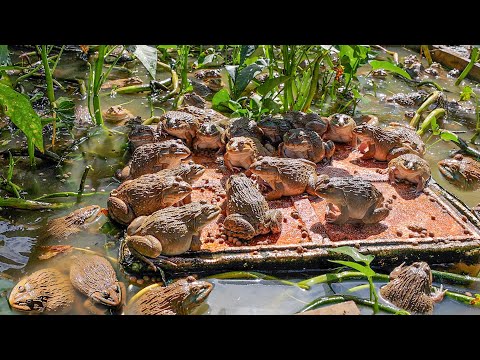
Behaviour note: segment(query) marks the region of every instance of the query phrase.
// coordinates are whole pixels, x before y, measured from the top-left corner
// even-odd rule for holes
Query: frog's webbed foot
[[[96,303],[89,298],[88,299],[87,298],[83,304],[83,305],[88,312],[95,315],[105,315],[107,309],[106,308],[106,307]]]
[[[442,284],[440,287],[441,288],[436,288],[431,296],[432,300],[435,302],[441,302],[443,299],[447,291],[446,288],[444,291],[443,286]]]
[[[362,219],[363,223],[368,224],[374,224],[379,222],[383,220],[388,216],[390,211],[389,209],[385,207],[381,207],[374,210],[370,216],[367,216]]]

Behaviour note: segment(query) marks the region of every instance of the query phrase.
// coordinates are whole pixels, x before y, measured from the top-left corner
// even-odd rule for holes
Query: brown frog
[[[55,268],[46,268],[37,271],[25,277],[18,282],[13,289],[9,297],[9,305],[15,310],[34,313],[51,312],[62,313],[68,311],[72,307],[75,300],[75,292],[68,277]]]
[[[201,69],[197,70],[193,73],[194,78],[201,81],[204,85],[208,87],[210,90],[215,92],[220,90],[223,88],[223,84],[221,74],[221,69]]]
[[[278,150],[279,156],[297,159],[302,158],[317,163],[325,159],[330,163],[335,150],[335,144],[330,140],[323,142],[320,136],[315,131],[304,129],[291,129],[283,136],[283,142],[279,145]]]
[[[416,191],[421,192],[425,187],[427,182],[431,176],[431,172],[430,167],[427,161],[414,154],[403,154],[389,161],[387,171],[389,175],[389,181],[394,184],[396,180],[403,180],[411,183],[416,184]]]
[[[193,116],[199,124],[206,122],[214,122],[221,126],[226,127],[229,122],[229,118],[218,112],[212,109],[199,108],[194,106],[188,106],[177,109],[177,111],[184,112],[189,114]]]
[[[129,142],[131,145],[133,150],[143,145],[158,142],[160,142],[165,139],[158,133],[156,125],[151,125],[135,124],[130,132],[128,136]]]
[[[65,239],[71,235],[84,231],[90,226],[96,223],[102,214],[101,207],[97,205],[91,205],[76,210],[64,216],[50,220],[46,224],[46,236],[57,239]]]
[[[438,167],[441,174],[451,183],[465,190],[474,190],[480,188],[480,163],[472,158],[458,154],[451,158],[442,160],[438,162]]]
[[[385,219],[389,214],[389,209],[383,206],[384,196],[371,182],[356,176],[352,177],[334,177],[330,178],[326,175],[320,175],[315,190],[316,195],[325,199],[328,203],[325,217],[327,222],[340,225],[349,222],[358,222],[366,224],[370,224],[377,223]]]
[[[217,150],[217,155],[223,153],[225,149],[225,145],[223,141],[222,141],[224,129],[217,124],[217,123],[213,121],[209,121],[201,124],[197,129],[195,137],[193,141],[193,148],[196,152],[200,149],[212,149]]]
[[[164,169],[169,169],[180,165],[181,161],[191,155],[190,149],[179,139],[175,140],[167,140],[155,143],[142,145],[135,150],[129,163],[123,170],[116,175],[122,180],[133,179],[145,174],[154,173]]]
[[[342,143],[349,143],[352,147],[356,147],[357,141],[357,137],[352,130],[356,127],[356,123],[353,118],[345,114],[336,113],[327,118],[329,124],[328,129],[324,137],[325,140],[331,140],[335,142]]]
[[[425,101],[429,94],[425,91],[421,90],[416,92],[412,92],[407,94],[402,93],[398,93],[390,97],[387,97],[386,100],[388,102],[394,102],[402,106],[408,107],[412,107],[421,105]]]
[[[118,280],[115,271],[109,261],[102,257],[97,255],[81,255],[74,258],[70,267],[70,280],[74,288],[84,295],[88,297],[85,301],[84,305],[91,313],[100,314],[104,312],[101,308],[97,307],[98,304],[114,309],[118,309],[125,305],[126,299],[126,289],[124,284]]]
[[[303,159],[295,159],[271,157],[261,157],[249,167],[251,172],[267,182],[273,190],[265,195],[266,200],[276,200],[284,196],[298,195],[306,192],[315,196],[315,185],[317,181],[316,164],[310,161]]]
[[[230,119],[227,125],[224,134],[224,141],[226,142],[231,139],[235,137],[248,137],[255,138],[261,141],[264,135],[263,131],[257,125],[256,121],[249,118],[243,117]]]
[[[206,281],[196,280],[192,275],[186,278],[177,280],[165,287],[155,284],[143,289],[137,294],[132,299],[127,308],[125,313],[129,315],[185,315],[189,314],[206,300],[213,288],[213,284]]]
[[[137,218],[131,223],[127,229],[127,235],[125,239],[125,243],[133,254],[144,261],[154,269],[156,268],[149,258],[156,258],[162,255],[179,255],[189,250],[198,251],[201,246],[200,235],[202,228],[214,220],[220,213],[221,209],[216,205],[209,205],[204,201],[200,201],[177,207],[170,207],[156,211],[151,216],[141,216]]]
[[[364,154],[360,157],[364,160],[373,158],[378,161],[388,161],[403,154],[412,153],[422,157],[425,152],[425,146],[422,140],[413,129],[403,126],[396,126],[392,125],[386,128],[381,127],[369,124],[363,124],[356,127],[353,131],[362,143],[358,146],[358,150]]]
[[[160,135],[164,131],[169,134],[178,138],[185,139],[187,147],[191,148],[196,132],[198,128],[199,124],[198,120],[192,115],[186,112],[180,111],[168,111],[160,117],[158,125],[158,132]]]
[[[293,125],[288,121],[281,117],[267,116],[263,118],[258,122],[258,126],[263,132],[265,137],[272,145],[277,146],[283,141],[283,137],[286,132],[293,128]]]
[[[400,308],[416,314],[432,314],[434,308],[434,304],[443,300],[446,290],[444,292],[442,287],[432,293],[432,274],[429,265],[424,262],[416,262],[409,266],[405,266],[404,263],[394,269],[390,274],[390,282],[380,289],[380,293],[383,298]]]
[[[192,193],[192,186],[186,182],[179,176],[162,176],[161,171],[153,174],[146,174],[132,180],[128,180],[122,183],[118,188],[111,191],[110,196],[107,201],[108,211],[111,218],[121,224],[128,225],[139,216],[149,215],[158,210],[173,205]]]
[[[101,87],[103,89],[108,89],[113,88],[130,86],[135,85],[139,85],[143,84],[143,81],[137,76],[133,76],[135,77],[132,77],[121,79],[110,80],[103,83]]]
[[[248,171],[251,164],[256,161],[259,156],[267,156],[271,154],[262,144],[257,138],[252,137],[239,136],[230,139],[226,146],[226,151],[224,155],[224,163],[228,170],[232,171],[238,170],[242,168]]]
[[[188,93],[184,94],[183,103],[188,106],[193,106],[198,108],[203,109],[206,107],[206,101],[203,97],[199,95],[194,92],[190,92],[192,93]]]
[[[315,131],[320,137],[327,131],[328,127],[328,123],[325,118],[320,117],[317,113],[306,113],[299,111],[290,111],[283,114],[283,118],[287,121],[291,123],[294,128],[299,129],[305,129]]]
[[[229,176],[226,185],[226,193],[225,210],[224,231],[227,236],[235,237],[240,239],[249,240],[258,235],[271,232],[275,234],[281,232],[282,228],[283,215],[281,211],[277,209],[270,210],[267,202],[263,196],[252,181],[243,174]]]
[[[129,119],[133,117],[133,115],[121,105],[110,106],[103,114],[103,117],[105,121],[112,123],[114,123],[117,125],[124,125],[127,121]]]

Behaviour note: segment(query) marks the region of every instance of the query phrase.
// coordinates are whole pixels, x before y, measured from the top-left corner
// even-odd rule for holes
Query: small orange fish
[[[341,65],[339,65],[332,70],[335,70],[336,72],[335,80],[338,81],[339,81],[341,76],[343,75],[344,71],[344,67]]]

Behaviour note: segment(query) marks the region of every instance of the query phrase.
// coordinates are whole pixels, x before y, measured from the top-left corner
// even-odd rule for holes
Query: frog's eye
[[[203,205],[207,204],[207,201],[203,199],[198,202],[201,202],[199,203]]]
[[[177,145],[175,144],[171,144],[170,147],[170,149],[176,149]]]
[[[191,283],[196,281],[195,277],[193,276],[189,276],[186,278],[187,282]]]
[[[110,293],[107,291],[105,289],[102,293],[102,295],[104,298],[108,298],[110,297]]]
[[[25,292],[25,287],[24,286],[20,286],[17,288],[18,292],[21,292],[19,293],[24,292]]]
[[[120,286],[117,285],[117,287],[116,285],[114,290],[116,293],[120,293]]]
[[[25,303],[26,303],[27,306],[32,307],[33,305],[33,300],[31,299],[27,299]]]
[[[266,160],[265,160],[261,162],[262,167],[263,166],[267,166],[268,165],[268,161]]]
[[[195,164],[193,160],[189,160],[187,164],[190,165],[194,165]]]
[[[240,146],[244,146],[245,142],[244,144],[244,141],[241,141],[237,144]]]
[[[184,180],[179,176],[177,176],[176,175],[175,180],[179,182]]]
[[[463,155],[459,154],[456,154],[454,157],[455,160],[459,160],[459,161],[463,160]]]

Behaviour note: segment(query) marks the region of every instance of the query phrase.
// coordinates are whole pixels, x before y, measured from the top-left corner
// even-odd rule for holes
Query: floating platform
[[[392,266],[402,263],[423,260],[429,263],[476,262],[480,257],[480,221],[464,204],[431,179],[423,193],[415,194],[415,186],[403,183],[392,185],[388,183],[388,176],[377,171],[387,167],[387,163],[361,160],[359,151],[352,151],[349,147],[338,145],[331,165],[317,165],[317,173],[332,176],[358,176],[371,181],[383,194],[386,202],[392,206],[389,216],[379,224],[363,225],[347,224],[343,226],[325,223],[326,201],[319,197],[305,194],[268,202],[270,207],[281,210],[285,218],[281,234],[259,235],[247,243],[232,243],[221,238],[218,225],[224,221],[223,214],[203,229],[201,237],[202,245],[199,251],[168,257],[175,266],[152,261],[167,273],[173,276],[195,273],[201,274],[235,270],[295,270],[328,268],[335,265],[327,260],[345,258],[327,250],[341,246],[353,246],[362,253],[376,255],[373,265]],[[215,192],[222,188],[228,176],[220,172],[213,155],[193,155],[194,161],[207,167],[205,174],[193,184],[192,201],[206,200],[213,203],[219,200]],[[122,240],[119,255],[120,264],[126,273],[135,275],[152,273],[142,261],[132,256]]]

